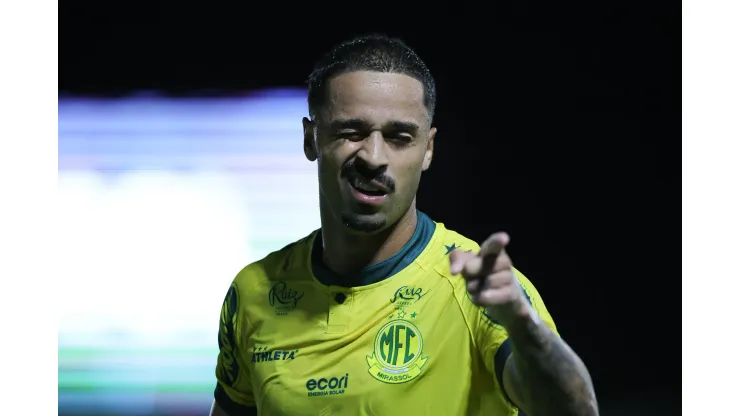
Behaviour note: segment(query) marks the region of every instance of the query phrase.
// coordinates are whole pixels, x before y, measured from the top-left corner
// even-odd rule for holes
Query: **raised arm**
[[[594,390],[588,370],[576,353],[539,318],[535,312],[520,316],[520,320],[509,322],[507,328],[511,342],[512,351],[504,366],[503,375],[504,389],[514,404],[531,416],[559,415],[598,416],[598,408]]]
[[[455,251],[451,257],[451,273],[463,275],[471,299],[484,310],[486,315],[500,330],[490,330],[490,340],[489,345],[483,345],[484,349],[495,350],[494,371],[499,384],[510,401],[530,416],[598,416],[598,408],[591,378],[583,362],[559,336],[554,330],[554,323],[539,299],[531,299],[519,281],[527,281],[523,276],[518,275],[504,249],[510,238],[504,233],[496,233],[483,243],[478,253]],[[542,319],[543,315],[549,318],[547,322]]]

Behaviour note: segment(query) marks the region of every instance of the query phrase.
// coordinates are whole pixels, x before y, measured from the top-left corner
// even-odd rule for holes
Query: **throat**
[[[353,234],[345,234],[337,236],[330,236],[324,235],[322,261],[333,272],[340,275],[354,275],[364,268],[387,260],[399,252],[411,239],[417,227],[418,220],[415,210],[412,210],[412,215],[399,221],[396,225],[378,234],[366,236]]]
[[[326,239],[322,236],[324,229],[318,231],[314,240],[311,255],[312,271],[317,280],[324,284],[345,287],[353,287],[366,286],[381,281],[398,273],[413,263],[431,241],[436,225],[428,216],[414,209],[413,221],[399,222],[393,231],[382,236],[365,236],[359,239],[332,239],[330,234]]]

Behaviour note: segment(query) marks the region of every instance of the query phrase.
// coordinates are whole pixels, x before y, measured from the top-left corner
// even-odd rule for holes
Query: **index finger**
[[[492,235],[482,243],[479,254],[482,258],[483,264],[482,270],[492,271],[498,257],[509,242],[510,238],[508,234],[504,232],[499,232]]]

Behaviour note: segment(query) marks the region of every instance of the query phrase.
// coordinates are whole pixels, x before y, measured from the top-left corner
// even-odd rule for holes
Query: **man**
[[[233,281],[222,308],[215,399],[211,415],[454,415],[598,415],[597,405],[590,377],[583,363],[557,335],[556,328],[536,289],[512,264],[504,249],[510,238],[504,233],[494,234],[480,246],[416,210],[416,195],[421,175],[432,162],[436,129],[431,126],[435,103],[435,84],[426,66],[414,52],[399,41],[378,35],[355,39],[337,46],[319,63],[309,79],[309,119],[303,118],[305,156],[319,165],[321,229],[243,269]]]

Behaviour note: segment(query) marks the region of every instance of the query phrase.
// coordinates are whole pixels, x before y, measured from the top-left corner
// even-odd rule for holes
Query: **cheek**
[[[341,171],[346,159],[342,159],[340,154],[325,152],[317,159],[318,179],[322,189],[332,195],[336,194],[341,186]]]
[[[422,173],[422,166],[423,156],[415,160],[403,164],[399,173],[403,180],[402,185],[404,190],[414,193],[418,187],[419,183]]]
[[[319,148],[318,156],[318,160],[321,165],[326,166],[322,169],[329,170],[339,170],[343,165],[356,151],[356,143],[337,140],[329,141]]]
[[[342,158],[342,150],[336,146],[332,145],[327,145],[319,149],[318,156],[317,160],[321,169],[326,170],[334,169],[339,163],[338,161]]]
[[[333,178],[337,175],[338,168],[334,160],[325,157],[323,158],[319,158],[317,162],[318,166],[319,180],[324,183],[333,182]]]

